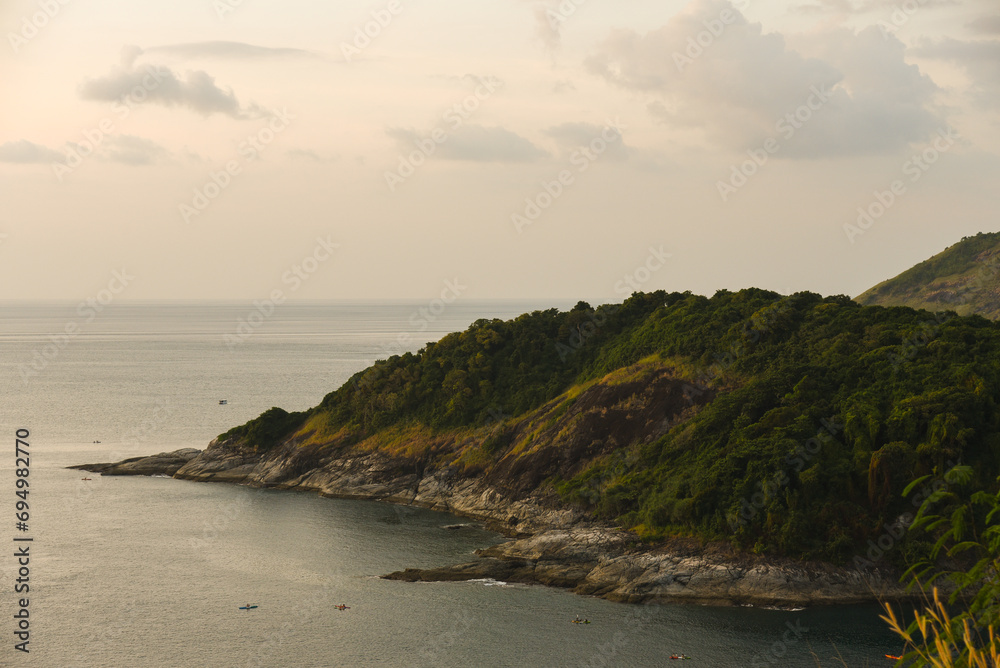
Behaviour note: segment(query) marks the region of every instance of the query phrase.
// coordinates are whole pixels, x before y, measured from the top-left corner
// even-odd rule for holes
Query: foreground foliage
[[[913,586],[932,591],[931,598],[922,610],[915,611],[914,620],[908,627],[901,623],[890,606],[886,606],[886,614],[883,618],[907,644],[906,665],[926,665],[946,667],[1000,667],[1000,637],[996,634],[1000,626],[1000,494],[990,495],[971,485],[975,477],[969,466],[957,466],[947,472],[933,493],[923,501],[910,531],[936,539],[926,558],[917,562],[904,577],[913,577]],[[947,605],[940,599],[939,585],[952,592]],[[917,480],[907,489],[907,493],[925,481]]]
[[[947,607],[940,599],[938,591],[934,589],[932,594],[933,600],[922,610],[914,612],[915,621],[908,626],[898,619],[891,606],[886,606],[886,613],[882,618],[897,635],[906,642],[907,652],[900,660],[901,665],[928,666],[935,668],[995,668],[1000,665],[1000,640],[994,627],[987,627],[985,634],[975,632],[971,620],[965,615],[952,617]]]

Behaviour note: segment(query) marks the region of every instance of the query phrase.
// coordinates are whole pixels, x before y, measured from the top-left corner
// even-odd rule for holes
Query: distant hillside
[[[950,310],[962,315],[978,314],[994,320],[1000,318],[1000,233],[981,233],[975,236],[963,238],[960,242],[897,276],[874,287],[857,297],[856,301],[863,305],[903,306],[934,311]]]

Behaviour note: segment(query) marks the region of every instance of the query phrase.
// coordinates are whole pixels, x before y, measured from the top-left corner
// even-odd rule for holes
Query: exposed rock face
[[[90,471],[112,476],[142,476],[163,475],[172,476],[183,466],[202,453],[199,449],[187,448],[168,453],[161,453],[151,456],[130,458],[117,463],[109,463],[73,466],[68,468]]]
[[[674,376],[670,368],[650,368],[620,382],[598,383],[586,389],[571,402],[561,403],[558,399],[543,407],[532,418],[521,421],[510,435],[513,446],[485,474],[486,479],[494,486],[518,496],[533,491],[546,479],[554,475],[566,481],[585,470],[596,457],[608,456],[632,444],[655,441],[672,427],[694,415],[700,407],[714,398],[716,392],[707,388],[696,397],[689,394],[690,385]],[[537,436],[530,435],[537,430]]]
[[[634,535],[615,529],[593,526],[582,513],[559,507],[555,500],[535,492],[518,498],[493,486],[483,477],[462,477],[453,467],[420,471],[408,460],[395,458],[381,451],[363,452],[287,444],[263,454],[233,444],[214,442],[205,451],[185,450],[111,464],[74,467],[112,475],[168,474],[178,478],[315,491],[329,497],[378,500],[419,506],[476,518],[498,532],[522,537],[481,551],[475,562],[427,570],[407,569],[384,577],[407,581],[457,581],[484,578],[571,588],[574,592],[625,602],[683,602],[720,605],[741,604],[784,606],[839,604],[911,598],[898,583],[895,572],[863,572],[831,566],[749,556],[733,552],[729,547],[681,540],[652,548],[642,546]]]
[[[490,485],[481,477],[462,477],[454,467],[420,471],[411,461],[390,456],[380,451],[368,452],[348,451],[338,458],[327,448],[303,447],[288,443],[263,455],[213,442],[209,448],[177,470],[173,477],[191,480],[240,483],[258,486],[315,491],[324,496],[351,499],[373,499],[422,507],[472,517],[485,522],[491,529],[510,535],[523,535],[555,527],[569,527],[584,521],[584,516],[576,511],[558,508],[554,499],[539,495],[516,499]]]
[[[719,555],[717,549],[680,545],[651,551],[635,548],[636,538],[626,532],[603,528],[546,531],[528,538],[508,542],[480,551],[478,561],[450,567],[423,570],[409,569],[387,575],[388,579],[408,581],[452,581],[488,578],[510,582],[533,583],[570,588],[576,593],[597,596],[627,603],[674,602],[709,604],[747,604],[792,607],[821,604],[869,602],[877,596],[884,600],[901,600],[913,598],[897,581],[894,574],[866,573],[826,565],[776,561],[733,554]]]

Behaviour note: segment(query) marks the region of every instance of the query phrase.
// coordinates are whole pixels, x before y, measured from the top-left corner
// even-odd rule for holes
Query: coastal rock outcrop
[[[186,464],[203,452],[193,448],[186,448],[167,453],[160,453],[155,455],[131,458],[115,463],[107,463],[71,466],[67,468],[88,471],[110,476],[146,476],[161,475],[172,476]]]
[[[532,494],[519,498],[492,485],[481,477],[465,477],[452,466],[432,470],[415,467],[412,461],[378,451],[364,452],[350,451],[334,457],[326,449],[288,444],[262,455],[215,442],[210,447],[176,471],[173,477],[198,481],[231,482],[259,486],[315,492],[332,498],[377,500],[420,507],[475,518],[491,529],[509,536],[522,536],[553,528],[574,526],[586,521],[585,515],[578,511],[559,507],[557,500],[543,494]]]
[[[899,584],[894,573],[864,572],[821,564],[769,559],[733,553],[719,547],[680,542],[651,550],[641,547],[633,534],[613,529],[596,527],[592,528],[547,531],[478,551],[479,560],[446,568],[408,569],[386,575],[387,579],[407,581],[455,581],[488,578],[503,581],[565,587],[577,593],[630,603],[690,603],[720,605],[750,605],[784,607],[869,602],[873,600],[910,600],[914,596]]]

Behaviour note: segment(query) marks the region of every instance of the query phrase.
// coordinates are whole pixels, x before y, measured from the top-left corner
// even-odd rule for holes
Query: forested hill
[[[962,315],[979,314],[992,319],[1000,319],[1000,233],[981,233],[972,237],[967,237],[942,252],[895,277],[872,288],[856,298],[862,305],[907,306],[935,311],[953,311]]]
[[[593,308],[582,302],[569,312],[537,311],[509,321],[483,320],[418,352],[385,360],[361,372],[307,413],[289,414],[277,408],[219,438],[219,443],[260,450],[277,447],[328,448],[332,457],[355,448],[382,449],[422,470],[449,467],[463,476],[479,476],[513,495],[541,494],[633,530],[652,542],[676,534],[728,540],[745,549],[795,557],[848,561],[890,531],[898,533],[900,517],[914,507],[901,493],[911,481],[959,462],[974,465],[977,487],[994,489],[1000,467],[1000,326],[979,316],[943,317],[909,308],[864,307],[844,296],[826,298],[807,292],[787,297],[749,288],[736,293],[721,291],[711,298],[684,293],[637,293],[623,304]],[[912,537],[885,559],[896,561],[925,551],[928,544]]]

